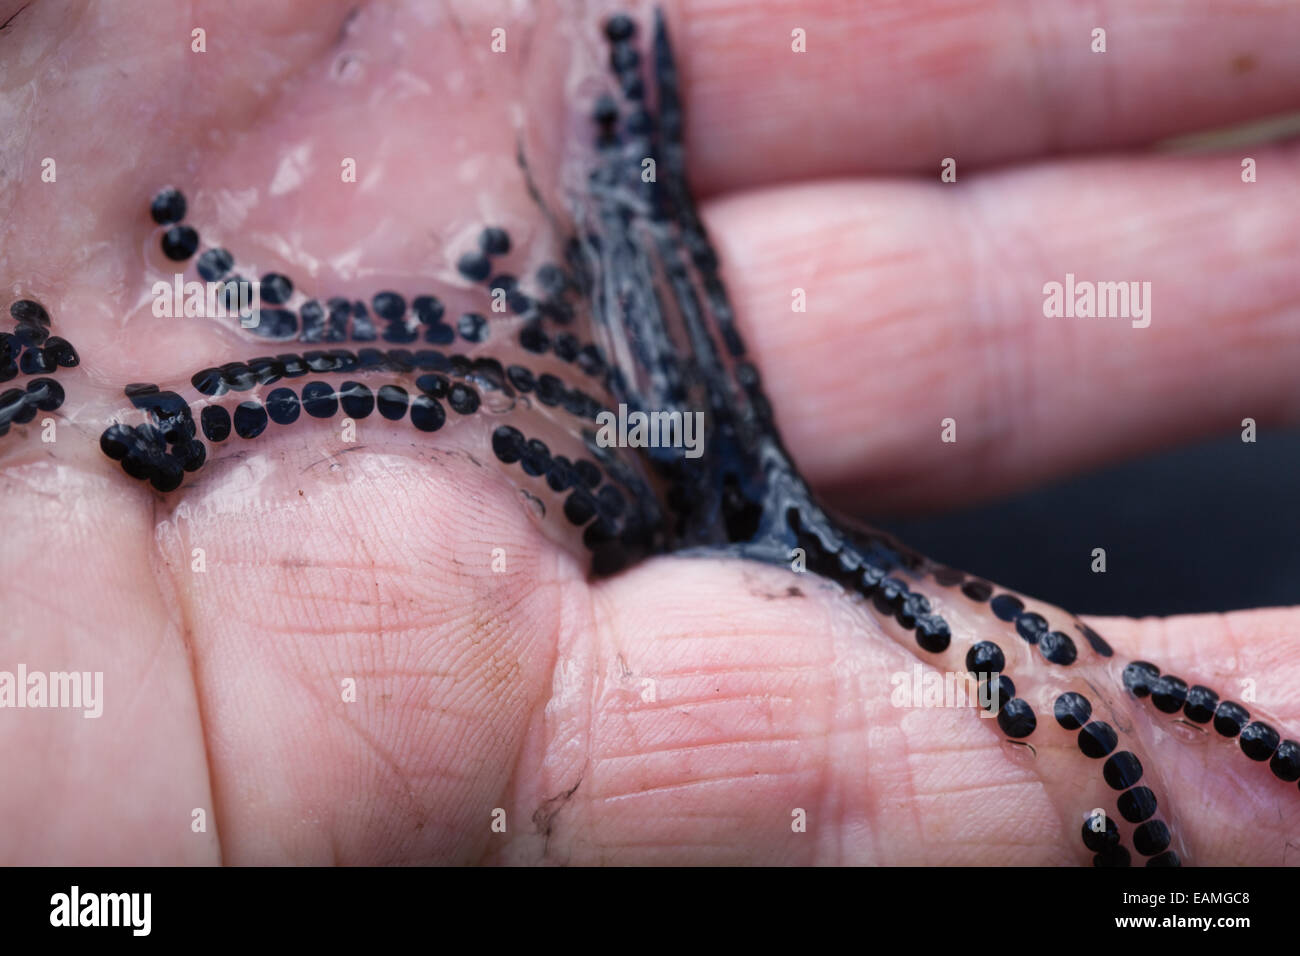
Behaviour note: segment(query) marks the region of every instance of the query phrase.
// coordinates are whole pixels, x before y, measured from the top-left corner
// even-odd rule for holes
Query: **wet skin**
[[[146,201],[166,181],[187,187],[193,223],[260,267],[311,277],[318,294],[369,298],[376,290],[444,273],[486,220],[511,222],[520,247],[544,251],[547,240],[513,163],[515,136],[503,106],[521,90],[485,65],[490,16],[459,9],[454,22],[404,8],[361,11],[339,39],[349,6],[143,17],[114,5],[101,22],[35,3],[0,34],[4,107],[24,120],[6,142],[2,274],[15,294],[36,291],[84,362],[59,378],[69,395],[56,444],[16,427],[3,441],[5,661],[46,669],[104,670],[109,695],[100,721],[43,711],[5,712],[0,749],[15,781],[0,794],[5,860],[63,862],[690,862],[1059,863],[1079,860],[1077,808],[1061,804],[1058,788],[1099,769],[1055,737],[1033,762],[970,710],[893,708],[888,678],[925,657],[832,583],[729,558],[657,557],[608,580],[588,581],[584,554],[545,532],[472,434],[414,442],[409,428],[375,426],[355,450],[330,427],[273,430],[165,498],[124,477],[94,444],[126,381],[178,382],[205,365],[277,351],[200,321],[153,318],[143,301],[160,263]],[[1105,67],[1118,104],[1097,118],[1102,80],[1056,85],[1045,71],[1024,109],[1007,108],[1005,21],[1019,5],[1002,3],[977,22],[933,13],[855,23],[861,37],[889,30],[903,66],[877,77],[846,40],[786,67],[789,16],[773,5],[746,28],[690,6],[668,8],[683,63],[691,169],[745,337],[791,454],[813,486],[842,505],[876,512],[965,500],[1241,419],[1284,420],[1297,347],[1294,147],[1250,148],[1270,177],[1243,192],[1238,157],[1059,159],[980,175],[979,166],[1066,149],[1139,146],[1147,138],[1284,109],[1298,97],[1291,57],[1300,21],[1277,12],[1226,28],[1212,4],[1189,15],[1179,57],[1199,65],[1190,83],[1115,54]],[[1198,863],[1283,863],[1300,796],[1225,741],[1162,741],[1156,751],[1175,825]],[[1092,621],[1116,650],[1234,697],[1246,677],[1282,732],[1300,722],[1294,612],[1271,610],[1168,621]],[[555,81],[571,42],[541,21],[525,56],[501,72],[537,80],[528,92],[530,157],[544,186],[586,113]],[[1162,297],[1152,328],[1041,318],[1041,283],[1067,273],[1151,279]],[[1079,25],[1062,12],[1040,28],[1072,70],[1094,70]],[[961,643],[1017,640],[989,614],[959,613]],[[463,69],[465,96],[415,96],[420,118],[401,100],[413,77],[437,85]],[[336,156],[357,156],[371,188],[340,189]],[[932,171],[945,154],[962,162],[962,186],[935,186]],[[1135,20],[1127,28],[1156,58],[1166,39]],[[196,71],[187,37],[206,26],[210,51]],[[862,87],[839,102],[824,78],[853,76]],[[939,443],[939,420],[952,414],[962,430],[955,446]],[[42,157],[58,160],[58,183],[39,182]],[[194,807],[210,809],[207,833],[190,832]],[[808,290],[808,312],[789,311],[792,288]],[[508,574],[489,572],[492,548],[508,554]],[[808,811],[808,833],[790,832],[794,808]],[[339,700],[345,678],[360,686],[356,704]],[[103,148],[103,116],[114,117],[112,150]],[[191,571],[192,548],[204,548],[207,571]],[[506,810],[507,833],[490,830],[496,807]],[[1247,48],[1259,66],[1232,68]]]

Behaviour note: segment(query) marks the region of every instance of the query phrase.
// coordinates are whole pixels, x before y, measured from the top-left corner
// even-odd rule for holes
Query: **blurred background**
[[[1242,443],[1239,431],[1221,439],[1114,466],[987,505],[918,519],[874,521],[929,557],[1056,604],[1074,613],[1138,616],[1209,612],[1272,605],[1300,605],[1300,431],[1259,427],[1256,444]],[[1093,548],[1106,549],[1107,573],[1091,572]]]

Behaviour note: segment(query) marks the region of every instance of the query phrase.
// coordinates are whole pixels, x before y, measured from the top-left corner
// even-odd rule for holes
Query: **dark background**
[[[1228,437],[1108,468],[988,505],[919,519],[874,521],[926,556],[1078,613],[1137,616],[1208,612],[1271,605],[1300,604],[1300,430],[1260,427],[1255,444],[1243,443],[1237,431]],[[1097,547],[1105,548],[1107,572],[1093,574],[1091,551]]]

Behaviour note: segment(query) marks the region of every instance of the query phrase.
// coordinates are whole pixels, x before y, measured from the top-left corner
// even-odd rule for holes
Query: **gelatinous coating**
[[[610,574],[651,553],[720,551],[787,567],[795,553],[876,616],[884,632],[938,669],[973,674],[990,727],[1033,759],[1083,862],[1099,866],[1177,866],[1191,859],[1154,755],[1169,731],[1160,714],[1194,728],[1209,725],[1233,758],[1266,763],[1280,786],[1300,780],[1300,743],[1284,737],[1276,722],[1145,662],[1121,662],[1100,634],[1062,611],[929,561],[884,534],[833,516],[818,504],[782,445],[758,371],[747,359],[718,262],[686,184],[682,105],[672,50],[661,14],[647,25],[621,13],[605,22],[610,76],[590,105],[585,181],[564,195],[570,231],[553,237],[564,256],[517,276],[519,244],[504,226],[487,222],[452,258],[452,272],[480,298],[467,310],[445,305],[464,288],[379,289],[363,301],[314,288],[310,278],[240,267],[238,247],[202,246],[180,189],[164,189],[149,203],[161,254],[224,290],[233,316],[252,276],[259,276],[260,303],[240,336],[276,349],[247,346],[204,368],[180,370],[169,383],[129,383],[122,392],[139,415],[104,427],[99,446],[128,476],[168,493],[214,460],[208,445],[226,448],[263,440],[279,430],[380,421],[432,442],[461,431],[504,470],[556,535],[589,551],[594,574]],[[62,404],[65,390],[47,374],[79,364],[71,344],[48,333],[50,318],[41,304],[26,298],[10,306],[16,330],[0,334],[0,381],[40,375],[0,394],[0,434]],[[605,429],[646,429],[649,420],[676,440],[608,443]],[[520,151],[520,172],[532,184],[528,156]],[[969,640],[976,629],[997,639]],[[658,175],[642,176],[648,159]]]

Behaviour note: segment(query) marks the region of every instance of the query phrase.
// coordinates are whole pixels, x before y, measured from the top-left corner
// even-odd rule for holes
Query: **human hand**
[[[14,296],[39,298],[82,362],[53,374],[68,394],[51,444],[40,440],[40,419],[2,438],[4,669],[104,672],[103,713],[0,710],[0,753],[14,772],[0,795],[0,858],[17,863],[679,862],[1062,863],[1080,859],[1077,809],[1061,804],[1062,773],[1099,772],[1069,741],[1037,743],[1036,763],[968,709],[892,707],[890,678],[917,662],[866,607],[820,579],[726,557],[654,557],[609,579],[589,580],[585,552],[535,515],[488,450],[492,428],[473,415],[431,437],[372,415],[347,445],[333,422],[307,421],[209,447],[205,467],[165,496],[124,476],[97,444],[129,381],[185,385],[195,369],[280,350],[222,323],[152,315],[149,287],[170,271],[144,207],[158,186],[174,181],[189,197],[188,223],[261,273],[288,273],[304,295],[367,300],[383,288],[471,303],[452,266],[485,222],[509,224],[519,275],[557,257],[557,244],[518,175],[513,107],[522,103],[529,164],[552,202],[597,84],[566,92],[574,19],[535,10],[517,23],[477,6],[279,4],[167,10],[148,3],[78,7],[43,0],[18,13],[0,36],[5,236],[0,268]],[[844,6],[816,13],[771,2],[730,12],[683,2],[667,8],[683,71],[690,169],[743,332],[791,454],[814,486],[848,508],[876,511],[957,503],[1252,418],[1281,422],[1296,355],[1295,147],[1251,146],[1261,181],[1242,183],[1239,154],[1172,158],[1137,150],[1171,134],[1282,111],[1296,98],[1299,16],[1272,6],[1153,4],[1106,24],[1112,52],[1094,55],[1084,15],[1038,4]],[[1221,738],[1177,738],[1145,702],[1134,719],[1156,749],[1171,820],[1197,863],[1282,863],[1300,795]],[[1273,609],[1167,621],[1092,621],[1123,659],[1142,658],[1231,695],[1248,678],[1280,730],[1297,722],[1295,611]],[[1153,322],[1044,318],[1041,286],[1066,276],[1152,282]],[[953,598],[954,662],[977,640],[1006,641],[1007,627]],[[958,183],[937,182],[942,158],[957,159]],[[508,27],[506,53],[489,50],[496,25]],[[1130,153],[1101,159],[1063,156],[1096,148]],[[939,422],[952,416],[960,438],[941,443]],[[807,53],[790,50],[792,28],[807,30]],[[207,53],[191,52],[193,28],[206,30]],[[356,159],[357,182],[339,180],[345,157]],[[792,290],[806,292],[807,312],[791,313]],[[1100,684],[1119,667],[1088,663]]]

